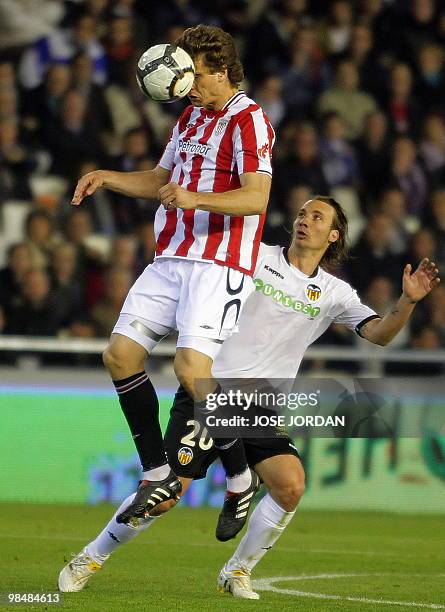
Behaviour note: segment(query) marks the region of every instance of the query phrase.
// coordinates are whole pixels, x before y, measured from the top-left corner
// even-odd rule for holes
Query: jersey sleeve
[[[234,128],[233,137],[234,154],[236,161],[239,175],[249,172],[262,173],[272,175],[271,157],[275,136],[271,123],[260,107],[249,112],[242,116]]]
[[[162,155],[158,163],[158,165],[167,170],[171,171],[173,167],[174,163],[174,159],[179,135],[179,125],[180,119],[173,128],[169,139]]]
[[[351,288],[350,291],[342,305],[342,311],[335,317],[333,322],[342,324],[360,335],[360,330],[363,325],[369,321],[380,317],[374,310],[363,304],[358,296],[356,291]]]

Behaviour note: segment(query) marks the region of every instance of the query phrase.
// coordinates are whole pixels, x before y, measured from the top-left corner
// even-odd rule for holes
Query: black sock
[[[162,434],[159,422],[159,404],[156,392],[146,373],[143,371],[124,379],[113,382],[119,397],[120,404],[130,429],[144,471],[164,465],[167,461],[163,443]]]
[[[243,441],[239,438],[235,439],[223,438],[214,438],[214,443],[226,473],[226,477],[233,477],[238,475],[245,471],[248,466]]]

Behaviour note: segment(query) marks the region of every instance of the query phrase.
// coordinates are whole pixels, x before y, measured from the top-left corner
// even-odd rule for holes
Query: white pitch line
[[[253,588],[257,590],[268,591],[280,594],[292,595],[302,597],[329,600],[357,602],[358,603],[387,605],[411,607],[431,609],[445,610],[445,606],[440,604],[435,604],[367,598],[361,597],[334,595],[302,591],[294,589],[286,589],[273,586],[274,582],[317,580],[343,578],[365,577],[374,576],[378,577],[387,576],[394,576],[391,574],[319,574],[317,575],[311,575],[289,576],[285,577],[279,576],[254,580],[252,582]],[[410,578],[410,575],[405,576]]]

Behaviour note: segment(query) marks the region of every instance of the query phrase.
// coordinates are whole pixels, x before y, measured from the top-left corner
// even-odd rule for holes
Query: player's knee
[[[107,346],[102,355],[103,363],[113,378],[124,378],[143,370],[144,368],[144,361],[142,360],[131,351],[131,346],[127,346],[123,342],[119,343],[111,343]]]
[[[286,483],[278,488],[270,492],[277,502],[285,511],[290,512],[294,511],[303,495],[305,490],[304,481],[296,479]]]
[[[159,516],[165,513],[175,506],[178,502],[175,500],[169,500],[158,505],[150,512],[150,516]]]

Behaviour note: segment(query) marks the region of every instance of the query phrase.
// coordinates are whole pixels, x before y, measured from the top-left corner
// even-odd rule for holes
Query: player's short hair
[[[343,261],[348,258],[348,219],[340,203],[330,196],[317,195],[311,198],[312,201],[318,200],[331,206],[335,212],[334,218],[331,229],[335,229],[339,232],[339,236],[338,240],[330,244],[323,256],[320,262],[320,266],[326,266],[331,267],[339,264]]]
[[[230,82],[233,86],[237,86],[244,80],[244,74],[233,37],[219,27],[201,24],[186,29],[180,37],[174,43],[183,49],[194,59],[201,55],[203,55],[206,64],[212,73],[220,72],[226,70]]]

